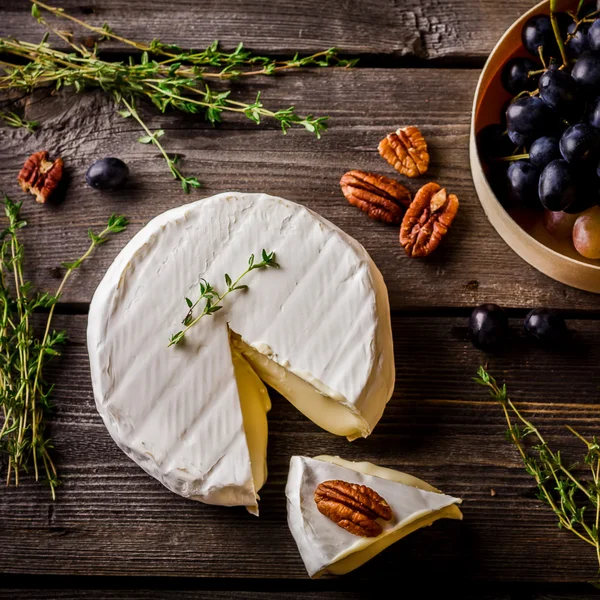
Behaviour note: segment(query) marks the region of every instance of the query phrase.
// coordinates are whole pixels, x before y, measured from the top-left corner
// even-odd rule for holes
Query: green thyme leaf
[[[186,328],[174,334],[170,337],[168,346],[176,345],[183,339],[187,331],[204,317],[215,313],[223,308],[222,302],[231,292],[248,290],[248,286],[239,282],[252,270],[269,267],[274,267],[279,268],[279,266],[275,261],[275,252],[267,252],[264,248],[261,254],[264,260],[260,263],[254,263],[254,254],[251,255],[248,261],[248,268],[233,282],[229,274],[224,273],[224,280],[227,287],[226,291],[220,295],[209,282],[202,278],[199,284],[200,297],[195,303],[186,297],[185,300],[189,310],[182,322]],[[201,300],[206,300],[201,313],[194,318],[194,310]]]

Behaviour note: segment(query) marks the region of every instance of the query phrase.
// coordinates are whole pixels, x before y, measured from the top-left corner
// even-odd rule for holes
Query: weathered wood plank
[[[229,591],[172,590],[140,589],[104,590],[82,589],[56,589],[0,589],[0,598],[26,600],[46,600],[50,597],[54,600],[131,600],[157,598],[164,600],[245,600],[249,598],[255,600],[321,600],[325,599],[338,600],[367,600],[373,598],[373,590],[359,591],[344,591],[258,592],[253,590]],[[506,593],[494,593],[461,591],[461,600],[510,600],[511,596]]]
[[[27,600],[46,600],[50,597],[54,600],[120,600],[124,599],[131,600],[157,598],[164,600],[245,600],[249,598],[255,600],[320,600],[325,599],[338,600],[367,600],[373,598],[373,590],[357,591],[343,591],[259,592],[252,590],[230,591],[170,590],[138,589],[105,590],[83,589],[56,589],[0,589],[0,598]],[[461,591],[461,600],[510,600],[510,595],[506,593],[496,593]]]
[[[234,1],[210,0],[199,3],[188,0],[179,0],[173,4],[149,3],[139,0],[97,0],[83,3],[77,0],[62,0],[55,3],[77,17],[97,26],[107,22],[120,34],[143,42],[158,38],[167,43],[176,43],[184,47],[202,48],[218,38],[226,48],[235,47],[241,40],[254,51],[261,53],[293,54],[297,51],[311,53],[335,46],[350,54],[375,54],[396,57],[406,56],[426,59],[445,57],[486,57],[498,39],[514,20],[535,4],[535,0],[508,0],[500,4],[491,0],[467,3],[460,0],[409,0],[405,1],[385,0],[334,2],[326,5],[316,0],[282,1],[267,3],[256,0]],[[29,41],[38,41],[43,30],[31,17],[29,4],[23,0],[2,7],[0,36],[10,35]]]
[[[331,130],[319,141],[306,132],[294,130],[284,137],[271,122],[258,127],[237,116],[216,130],[199,119],[147,112],[150,127],[166,129],[165,146],[183,157],[183,171],[200,176],[205,188],[185,197],[154,148],[137,144],[138,131],[134,123],[116,116],[110,101],[98,94],[54,97],[30,103],[26,115],[45,124],[33,137],[22,131],[0,129],[0,189],[26,201],[24,212],[31,226],[25,232],[30,276],[43,287],[51,289],[57,284],[55,266],[82,253],[87,243],[87,227],[101,228],[110,212],[123,212],[131,217],[131,229],[103,249],[74,279],[62,298],[70,302],[88,302],[110,262],[133,233],[158,213],[191,200],[226,190],[263,191],[306,204],[341,227],[365,246],[385,276],[393,308],[452,306],[471,306],[488,300],[515,307],[547,305],[572,309],[598,309],[598,297],[558,284],[527,265],[503,243],[486,219],[472,185],[467,150],[471,104],[478,73],[470,70],[355,70],[317,71],[252,82],[239,91],[242,97],[251,98],[262,88],[264,101],[275,108],[294,104],[303,112],[331,115]],[[418,124],[429,142],[432,158],[429,174],[420,180],[402,180],[414,192],[427,180],[437,180],[459,196],[462,209],[442,247],[426,260],[407,259],[398,242],[398,229],[374,222],[346,202],[339,189],[339,178],[348,169],[361,168],[394,176],[394,171],[381,159],[376,149],[378,141],[400,124]],[[43,147],[65,156],[70,182],[66,199],[58,206],[38,206],[20,191],[14,179],[28,154]],[[124,158],[133,170],[129,190],[104,195],[88,188],[83,180],[86,168],[95,159],[108,155]]]
[[[50,502],[47,490],[26,478],[21,488],[0,491],[0,564],[7,573],[123,575],[174,575],[196,577],[305,578],[303,566],[286,524],[284,489],[290,455],[335,453],[352,460],[369,460],[419,475],[449,493],[464,498],[464,522],[441,522],[402,541],[350,577],[360,581],[392,578],[399,568],[415,577],[434,571],[447,582],[480,580],[587,581],[596,573],[594,552],[556,527],[553,515],[535,499],[532,483],[503,434],[505,427],[500,409],[469,379],[485,357],[464,340],[465,319],[394,317],[393,322],[398,370],[397,390],[373,436],[351,444],[318,429],[281,398],[273,396],[269,444],[269,479],[261,494],[261,516],[257,520],[242,510],[208,506],[181,499],[164,488],[123,455],[110,438],[93,406],[85,345],[85,316],[59,317],[57,327],[67,327],[72,340],[64,357],[54,364],[48,378],[56,383],[57,414],[52,426],[63,483],[56,503]],[[600,321],[576,321],[570,324],[576,332],[577,347],[555,354],[531,347],[519,337],[520,322],[513,321],[514,344],[504,356],[490,359],[490,370],[500,376],[506,372],[514,400],[530,403],[523,406],[548,437],[570,457],[581,454],[580,445],[566,434],[563,425],[570,422],[586,435],[598,430],[598,391],[589,380],[600,359]]]

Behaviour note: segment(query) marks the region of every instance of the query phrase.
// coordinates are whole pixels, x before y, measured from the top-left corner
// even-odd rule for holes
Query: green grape
[[[573,230],[573,242],[576,249],[582,256],[592,259],[600,259],[600,206],[596,206],[581,214],[576,221]]]

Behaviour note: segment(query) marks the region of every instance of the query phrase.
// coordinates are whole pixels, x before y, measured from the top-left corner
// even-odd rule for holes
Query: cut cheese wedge
[[[330,456],[311,457],[292,456],[286,489],[288,524],[310,577],[318,577],[325,573],[344,574],[357,568],[378,554],[390,545],[416,530],[429,525],[441,518],[462,519],[462,513],[456,505],[461,503],[460,499],[442,494],[432,486],[410,475],[366,462],[353,462]],[[314,500],[314,494],[318,484],[329,480],[338,480],[367,486],[382,496],[392,509],[392,519],[386,522],[379,520],[383,530],[379,536],[371,538],[359,537],[343,529],[327,517],[320,513]]]
[[[350,439],[367,436],[377,424],[393,391],[395,374],[388,297],[383,278],[363,247],[334,225],[299,204],[263,194],[225,193],[173,209],[155,218],[133,237],[111,265],[93,297],[89,314],[88,343],[95,402],[111,436],[127,455],[171,490],[187,498],[220,505],[242,505],[257,513],[257,494],[266,479],[267,412],[270,404],[263,382],[278,390],[285,398],[322,428]],[[200,280],[204,279],[223,292],[226,272],[234,279],[246,269],[252,253],[259,259],[262,249],[275,252],[280,269],[254,269],[243,281],[250,289],[231,293],[223,302],[222,310],[204,318],[188,331],[182,344],[168,348],[169,336],[182,329],[182,320],[188,310],[184,298],[197,299]]]

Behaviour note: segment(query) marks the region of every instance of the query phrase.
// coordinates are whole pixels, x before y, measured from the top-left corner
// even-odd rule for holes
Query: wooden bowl
[[[470,161],[473,181],[482,206],[489,220],[506,243],[522,258],[541,272],[556,280],[573,287],[593,292],[600,293],[600,260],[587,259],[578,254],[570,241],[558,241],[545,230],[542,222],[543,212],[507,211],[500,203],[487,180],[476,146],[476,134],[487,124],[500,122],[500,116],[503,106],[510,100],[510,94],[503,89],[500,80],[500,72],[507,60],[513,56],[529,56],[521,42],[522,25],[533,15],[542,13],[549,14],[549,1],[545,0],[526,13],[509,28],[492,51],[481,74],[475,94],[470,135]],[[560,0],[559,10],[571,9],[578,3],[574,0]]]

